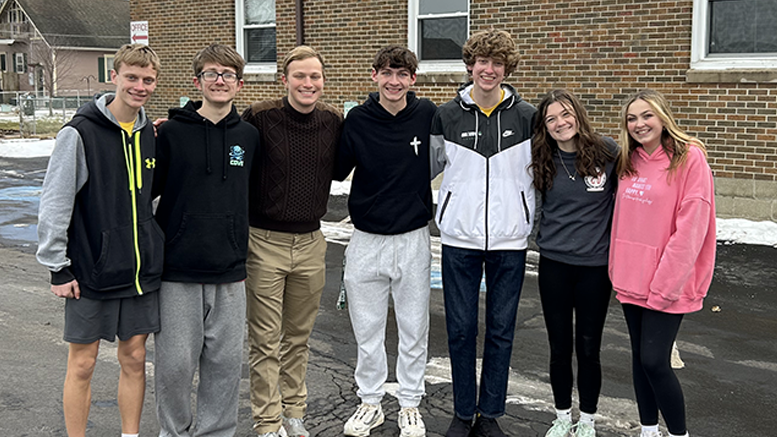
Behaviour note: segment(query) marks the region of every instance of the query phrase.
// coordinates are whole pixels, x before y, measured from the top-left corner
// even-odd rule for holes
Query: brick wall
[[[561,2],[554,0],[529,0],[495,1],[471,0],[471,32],[494,27],[508,30],[517,40],[523,57],[517,72],[507,79],[526,100],[536,104],[543,93],[554,87],[566,87],[581,96],[598,132],[618,138],[620,103],[632,92],[649,86],[667,94],[681,126],[708,144],[710,163],[718,180],[719,192],[747,200],[762,201],[753,213],[737,214],[736,209],[748,208],[743,201],[718,204],[721,215],[762,216],[775,220],[777,214],[777,81],[758,83],[694,83],[687,81],[690,59],[692,0],[668,1],[614,0],[584,0]],[[375,88],[369,77],[372,55],[382,46],[393,43],[407,44],[407,3],[400,0],[305,0],[305,42],[321,50],[328,64],[325,100],[342,108],[344,101],[361,101]],[[179,96],[198,96],[191,82],[190,61],[196,50],[214,41],[234,45],[234,0],[195,1],[151,0],[131,0],[132,20],[149,20],[151,43],[163,59],[163,76],[150,108],[152,115],[162,115],[166,107],[177,106]],[[278,58],[295,45],[294,0],[276,0]],[[455,91],[454,77],[419,77],[416,91],[438,103],[451,99]],[[240,109],[255,100],[279,97],[285,92],[278,80],[247,82],[236,103]]]

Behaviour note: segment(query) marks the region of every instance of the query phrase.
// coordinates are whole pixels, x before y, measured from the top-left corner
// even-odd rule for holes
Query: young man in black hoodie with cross
[[[202,93],[203,100],[169,110],[169,120],[159,128],[154,194],[161,196],[155,218],[166,234],[164,268],[159,300],[161,331],[155,335],[155,379],[157,410],[162,436],[233,436],[236,431],[245,319],[245,266],[248,237],[248,190],[252,159],[259,146],[259,132],[241,119],[232,102],[237,92],[242,88],[244,59],[230,46],[214,44],[197,53],[193,60],[194,84]],[[199,364],[196,421],[191,410],[191,394],[194,372]]]
[[[363,104],[351,110],[344,123],[335,177],[341,181],[355,168],[349,200],[349,210],[355,229],[347,250],[344,277],[350,316],[359,350],[355,375],[361,404],[344,426],[345,436],[364,437],[384,421],[381,401],[388,372],[385,347],[385,329],[389,298],[393,298],[399,338],[396,375],[399,383],[398,399],[401,409],[397,418],[402,437],[424,437],[426,430],[418,407],[424,392],[424,375],[428,347],[430,279],[430,237],[428,225],[432,209],[429,156],[430,126],[436,107],[431,101],[419,98],[409,89],[416,81],[417,57],[408,49],[399,45],[382,48],[375,56],[371,77],[378,87]]]

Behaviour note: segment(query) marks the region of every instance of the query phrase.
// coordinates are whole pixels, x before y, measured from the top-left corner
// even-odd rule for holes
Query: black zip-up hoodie
[[[411,231],[427,225],[431,218],[432,202],[430,183],[429,138],[431,122],[437,108],[430,100],[418,98],[412,91],[407,93],[407,106],[394,116],[381,106],[378,92],[371,93],[363,104],[352,109],[345,120],[337,159],[335,179],[342,180],[355,168],[348,205],[352,222],[358,230],[375,234],[394,235]]]
[[[154,173],[155,140],[153,129],[141,108],[131,136],[123,130],[106,106],[115,98],[112,94],[83,106],[57,136],[57,144],[49,164],[40,203],[38,260],[52,271],[52,284],[61,285],[74,279],[78,281],[82,296],[92,299],[108,299],[128,297],[159,290],[162,267],[164,237],[152,216],[151,190]]]
[[[257,129],[242,120],[233,105],[231,112],[215,125],[197,112],[203,103],[190,101],[183,107],[169,110],[169,120],[160,127],[157,146],[157,171],[153,194],[161,196],[155,218],[166,234],[163,280],[174,282],[207,283],[211,284],[237,282],[246,279],[245,264],[248,240],[248,193],[251,165],[260,141]]]

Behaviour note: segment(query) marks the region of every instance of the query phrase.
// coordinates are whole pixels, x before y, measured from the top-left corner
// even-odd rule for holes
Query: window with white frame
[[[777,2],[773,0],[694,0],[691,57],[691,68],[698,70],[762,69],[777,69]]]
[[[105,83],[111,82],[111,75],[110,73],[113,69],[114,55],[104,55],[98,58],[98,82]]]
[[[27,16],[15,1],[9,8],[6,16],[9,23],[27,23]]]
[[[14,72],[19,73],[25,73],[27,70],[27,64],[26,59],[27,57],[25,53],[14,53]]]
[[[452,71],[459,72],[466,70],[461,60],[462,54],[462,48],[469,35],[469,0],[408,0],[408,45],[417,55],[420,61],[419,72]]]
[[[236,41],[237,49],[243,56],[247,63],[245,71],[249,73],[275,72],[277,68],[276,39],[276,23],[275,0],[236,0]]]

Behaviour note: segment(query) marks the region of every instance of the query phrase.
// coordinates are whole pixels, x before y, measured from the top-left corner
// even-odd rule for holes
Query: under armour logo
[[[146,168],[149,169],[155,168],[155,158],[145,158]]]
[[[414,147],[415,154],[418,155],[418,146],[422,144],[417,138],[417,136],[414,136],[414,138],[412,142],[410,142],[410,145]]]

